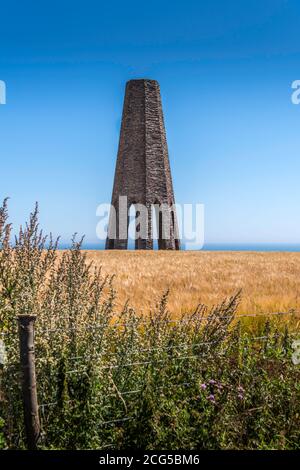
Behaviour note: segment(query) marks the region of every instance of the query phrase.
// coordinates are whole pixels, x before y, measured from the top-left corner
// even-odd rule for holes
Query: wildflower
[[[217,383],[214,379],[210,379],[209,382],[210,385],[215,385]]]
[[[240,393],[244,393],[245,391],[243,387],[242,386],[238,386],[237,389],[238,392]]]
[[[206,398],[213,403],[215,403],[215,396],[212,394],[211,394]]]
[[[206,384],[204,383],[203,382],[200,386],[201,389],[204,390],[207,388]]]
[[[244,395],[241,393],[239,393],[238,396],[239,399],[242,400],[244,399]]]

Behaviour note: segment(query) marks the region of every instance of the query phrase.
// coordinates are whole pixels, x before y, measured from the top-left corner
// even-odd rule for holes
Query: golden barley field
[[[117,307],[121,307],[127,299],[135,309],[147,313],[164,292],[169,288],[169,309],[174,317],[178,316],[184,311],[192,311],[200,302],[212,306],[242,288],[242,301],[239,308],[239,313],[262,313],[300,309],[300,253],[282,252],[215,252],[201,251],[197,252],[139,251],[87,251],[87,259],[101,265],[104,274],[115,274],[114,285],[117,291]]]

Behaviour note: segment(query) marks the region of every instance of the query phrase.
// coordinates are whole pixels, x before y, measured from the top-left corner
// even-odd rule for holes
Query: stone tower
[[[139,235],[141,223],[136,223],[136,232],[135,249],[153,249],[153,238],[152,234],[153,222],[153,216],[156,216],[158,243],[158,248],[175,250],[180,248],[174,197],[167,145],[161,101],[159,84],[156,80],[140,79],[127,81],[126,87],[119,144],[112,197],[112,205],[115,209],[115,218],[110,214],[106,249],[127,249],[128,217],[129,209],[132,204],[136,207],[136,218],[147,225]],[[123,208],[123,222],[125,216],[125,232],[120,230],[121,211],[120,196],[127,196],[127,207]],[[139,204],[146,206],[147,214],[141,212]],[[165,222],[165,215],[169,215],[169,223]]]

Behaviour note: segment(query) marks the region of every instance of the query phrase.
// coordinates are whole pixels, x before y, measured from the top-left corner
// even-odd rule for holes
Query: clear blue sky
[[[0,107],[1,176],[0,197],[11,196],[10,209],[12,221],[17,225],[24,222],[35,201],[39,201],[42,225],[46,230],[61,234],[64,241],[69,240],[73,232],[85,233],[88,242],[96,242],[95,229],[97,221],[95,214],[97,204],[110,201],[118,142],[124,87],[128,79],[145,77],[159,80],[161,88],[176,200],[182,203],[205,203],[205,242],[300,242],[300,107],[291,103],[291,82],[300,78],[300,2],[296,0],[196,0],[106,1],[96,0],[1,2],[0,55],[0,78],[7,84],[7,104]]]

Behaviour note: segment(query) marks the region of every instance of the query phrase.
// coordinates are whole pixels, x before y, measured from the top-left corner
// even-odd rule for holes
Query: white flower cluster
[[[3,340],[0,340],[0,365],[5,365],[7,362],[7,354],[4,342]]]
[[[299,340],[295,340],[292,344],[292,347],[294,351],[292,355],[292,361],[294,365],[299,365],[300,363],[300,338]]]

